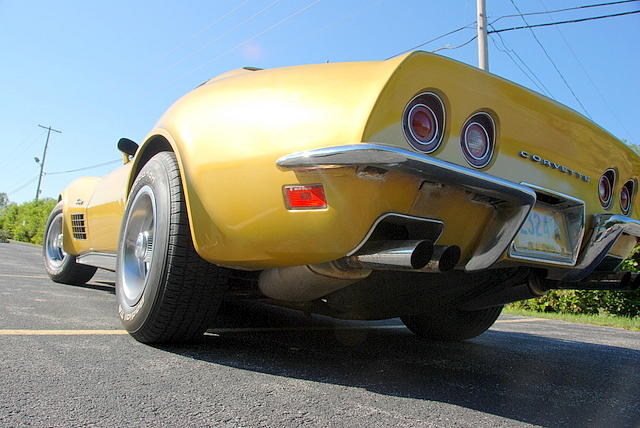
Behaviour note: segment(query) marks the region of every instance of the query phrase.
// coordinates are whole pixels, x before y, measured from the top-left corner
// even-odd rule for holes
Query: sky
[[[11,201],[22,202],[34,199],[39,169],[34,157],[41,158],[47,131],[37,125],[51,126],[63,133],[52,133],[46,158],[41,197],[55,197],[70,182],[83,175],[102,176],[115,168],[121,157],[115,145],[122,136],[139,142],[175,100],[209,78],[235,68],[249,66],[264,68],[328,62],[383,60],[453,30],[468,27],[421,47],[477,67],[477,41],[458,47],[475,36],[476,0],[299,0],[81,1],[0,0],[0,150],[0,192],[7,192]],[[489,69],[493,73],[551,97],[589,117],[618,138],[640,145],[640,13],[626,16],[532,29],[547,55],[528,29],[489,35]],[[524,13],[543,12],[614,0],[487,0],[487,15],[495,30],[523,25],[522,17],[499,17],[517,14],[514,4]],[[640,10],[640,1],[625,4],[525,16],[529,25]],[[64,172],[106,163],[112,164],[75,172]]]

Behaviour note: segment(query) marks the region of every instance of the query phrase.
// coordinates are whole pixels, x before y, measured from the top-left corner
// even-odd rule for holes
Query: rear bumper
[[[374,144],[359,144],[323,148],[286,155],[277,160],[277,166],[284,170],[293,170],[298,172],[347,167],[374,167],[401,172],[418,177],[426,181],[457,187],[476,195],[493,208],[495,215],[484,231],[472,255],[465,265],[465,271],[477,271],[489,268],[508,255],[513,241],[536,202],[536,187],[511,182],[487,174],[399,148]],[[581,203],[581,215],[575,235],[575,256],[568,262],[561,263],[567,268],[556,270],[556,277],[569,281],[580,280],[594,271],[623,233],[640,238],[640,221],[619,215],[595,215],[588,244],[579,252],[585,232],[584,205],[581,201],[568,197],[572,200]],[[548,260],[529,259],[530,262],[548,264]]]

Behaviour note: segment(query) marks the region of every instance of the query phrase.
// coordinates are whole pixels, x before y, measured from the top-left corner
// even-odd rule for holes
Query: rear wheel
[[[190,341],[202,335],[217,312],[227,287],[227,279],[223,269],[205,261],[199,257],[193,246],[179,170],[175,155],[170,152],[161,152],[153,157],[143,168],[134,182],[126,208],[120,237],[116,273],[116,294],[118,305],[118,312],[124,326],[134,338],[145,343]]]
[[[502,311],[503,305],[475,311],[466,311],[451,309],[442,310],[426,313],[401,317],[402,322],[417,336],[430,340],[439,341],[459,341],[475,337],[483,333],[492,326]]]
[[[60,201],[52,211],[47,221],[44,234],[43,243],[43,261],[45,269],[50,277],[54,282],[78,285],[84,284],[90,280],[96,272],[97,268],[76,263],[76,256],[66,253],[63,247],[63,228],[64,220],[62,208],[64,204]]]

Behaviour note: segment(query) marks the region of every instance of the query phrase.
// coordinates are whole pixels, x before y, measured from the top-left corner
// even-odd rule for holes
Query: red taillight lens
[[[430,143],[436,137],[437,131],[437,120],[433,111],[427,106],[419,104],[412,108],[409,114],[409,122],[412,136],[421,143],[426,144]]]
[[[445,127],[445,111],[443,102],[435,93],[429,92],[424,92],[417,95],[409,101],[404,110],[402,116],[402,131],[408,143],[416,150],[423,153],[431,153],[437,150],[443,139]]]
[[[622,187],[620,197],[620,205],[622,210],[624,214],[627,214],[629,211],[631,200],[631,195],[628,187],[626,185]]]
[[[485,129],[479,123],[471,123],[466,129],[464,139],[465,148],[470,156],[478,160],[482,159],[487,153],[489,145],[488,135]]]
[[[327,203],[325,193],[322,185],[290,185],[284,187],[285,200],[287,208],[291,210],[302,209],[322,209],[327,207]]]
[[[598,193],[601,204],[605,207],[607,207],[611,200],[611,194],[612,184],[610,179],[606,174],[600,177],[598,188]]]

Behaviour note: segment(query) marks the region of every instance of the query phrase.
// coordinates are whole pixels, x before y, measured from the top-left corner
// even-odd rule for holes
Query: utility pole
[[[61,131],[54,129],[50,126],[46,127],[41,125],[37,125],[40,127],[47,130],[47,136],[44,148],[42,159],[39,163],[40,163],[40,173],[39,175],[37,189],[35,197],[35,201],[37,201],[39,196],[45,162],[47,150],[51,132],[62,133]]]
[[[485,0],[477,0],[477,29],[478,51],[478,65],[481,70],[489,71],[488,60],[487,32],[486,9]]]

